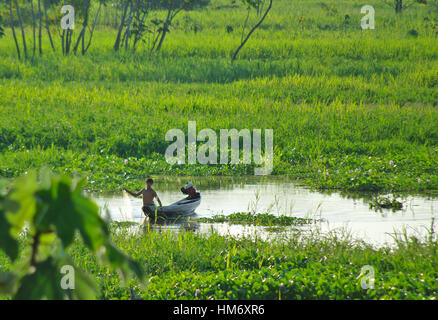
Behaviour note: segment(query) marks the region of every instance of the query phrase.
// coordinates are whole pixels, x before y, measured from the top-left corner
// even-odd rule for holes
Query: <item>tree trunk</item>
[[[160,50],[165,37],[171,22],[170,20],[171,14],[171,10],[169,7],[168,12],[166,19],[163,24],[163,29],[161,35],[156,51],[158,51]]]
[[[243,47],[250,37],[251,35],[262,23],[271,9],[273,0],[270,0],[269,6],[268,7],[261,19],[250,31],[246,37],[241,43],[233,55],[231,59],[231,63],[233,63],[237,56],[239,52]]]
[[[163,29],[156,51],[159,51],[161,48],[162,44],[164,41],[167,31],[167,29]],[[166,22],[165,24],[165,28],[167,28]]]
[[[60,36],[61,38],[61,46],[62,54],[65,55],[65,30],[66,32],[65,28],[63,31],[62,29],[62,32]]]
[[[132,16],[134,15],[133,2],[134,1],[130,0],[130,8],[128,20],[127,26],[125,34],[125,50],[127,50],[128,49],[129,41],[131,34],[131,30]]]
[[[21,19],[20,9],[17,0],[14,0],[14,2],[17,14],[18,20],[20,26],[22,37],[23,46],[23,50],[25,58],[27,58],[27,47],[26,43],[25,34],[23,26],[22,17]]]
[[[396,13],[401,13],[403,9],[403,0],[395,0],[395,9]]]
[[[116,40],[114,46],[114,50],[117,51],[119,50],[120,44],[121,36],[125,22],[127,11],[130,1],[128,0],[126,0],[126,4],[125,4],[121,19],[121,23],[120,23]]]
[[[66,32],[66,40],[65,49],[66,55],[69,55],[70,53],[72,37],[73,30],[69,29],[67,29]]]
[[[82,44],[81,51],[83,56],[85,47],[84,42],[85,35],[88,24],[89,16],[90,0],[87,0],[85,6],[85,13],[84,20],[83,22],[81,31],[78,37],[75,45],[73,51],[76,54],[79,44]]]
[[[16,35],[15,30],[13,19],[12,2],[12,0],[9,0],[9,4],[10,18],[10,23],[13,36],[16,47],[18,58],[21,59],[20,48],[17,39]]]
[[[55,52],[55,48],[53,42],[50,30],[48,18],[47,11],[47,7],[46,0],[43,0],[43,4],[45,17],[46,21],[45,25],[48,35],[53,52]]]
[[[38,34],[38,39],[39,51],[40,57],[42,54],[42,17],[41,4],[41,0],[38,0],[38,17],[39,21]]]
[[[132,49],[134,53],[136,50],[137,43],[141,40],[141,35],[137,33],[136,35],[135,33]],[[144,22],[146,18],[147,14],[145,13],[141,14],[141,11],[138,15],[139,26],[140,25],[144,25]]]
[[[100,0],[98,10],[94,21],[93,24],[93,26],[90,32],[90,35],[89,40],[86,47],[85,48],[83,54],[84,54],[88,51],[89,47],[90,47],[94,32],[98,19],[100,15],[102,4],[102,3]]]
[[[33,0],[29,0],[31,7],[32,16],[32,20],[33,38],[33,57],[35,56],[36,52],[36,20],[34,8],[33,4]]]

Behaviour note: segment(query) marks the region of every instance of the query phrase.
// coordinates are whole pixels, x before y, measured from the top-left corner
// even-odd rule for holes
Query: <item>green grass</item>
[[[145,282],[132,281],[125,286],[121,285],[118,275],[109,271],[105,266],[98,265],[94,256],[78,240],[69,251],[77,267],[92,274],[102,289],[102,299],[129,299],[133,297],[147,299],[436,299],[438,293],[437,274],[437,243],[433,236],[422,243],[413,237],[398,241],[395,247],[375,248],[359,241],[354,241],[347,234],[335,233],[324,236],[315,231],[313,235],[303,235],[287,239],[264,241],[259,238],[253,240],[245,238],[237,239],[218,235],[214,233],[208,236],[183,231],[178,233],[168,231],[133,234],[120,228],[112,234],[113,242],[126,253],[140,263],[146,272]],[[375,288],[366,290],[361,288],[361,268],[366,265],[373,266],[375,273]],[[6,270],[11,267],[6,258],[0,253],[0,270]]]
[[[308,224],[313,221],[310,219],[301,218],[283,215],[277,216],[267,213],[260,213],[256,214],[241,212],[243,213],[235,213],[228,215],[215,215],[209,218],[199,218],[195,220],[198,221],[207,223],[222,222],[227,222],[233,224],[248,224],[260,226],[294,226],[299,225]]]
[[[109,27],[112,13],[105,8],[103,21],[88,55],[63,57],[49,52],[47,42],[44,56],[18,62],[9,29],[0,41],[0,176],[14,178],[33,168],[47,166],[59,172],[75,173],[89,177],[87,188],[94,191],[119,189],[121,185],[139,186],[143,177],[150,174],[171,175],[253,175],[254,166],[232,165],[168,165],[163,157],[166,149],[165,133],[173,127],[186,131],[188,120],[197,120],[198,129],[211,128],[217,131],[223,128],[274,129],[274,175],[287,175],[315,188],[354,191],[393,191],[420,192],[438,190],[438,53],[434,11],[422,5],[417,5],[398,15],[380,1],[369,1],[376,9],[376,31],[360,30],[360,1],[326,1],[337,8],[328,12],[318,1],[278,1],[262,28],[256,32],[233,65],[229,63],[230,54],[238,44],[244,9],[222,7],[226,2],[214,0],[208,9],[182,13],[178,18],[159,55],[148,56],[142,47],[135,52],[112,52],[115,31]],[[418,37],[409,36],[411,29],[418,30]],[[226,33],[226,25],[233,26],[234,32]],[[345,23],[345,14],[350,15],[350,24]],[[199,32],[193,32],[194,24]]]
[[[373,209],[377,212],[378,211],[382,211],[382,209],[390,209],[394,212],[403,209],[403,203],[399,201],[396,197],[392,197],[388,196],[387,197],[381,196],[377,196],[369,202],[369,209]]]

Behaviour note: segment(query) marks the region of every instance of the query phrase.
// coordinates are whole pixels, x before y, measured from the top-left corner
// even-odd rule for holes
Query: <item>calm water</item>
[[[402,211],[385,210],[378,212],[369,209],[369,196],[365,195],[347,196],[336,193],[327,194],[312,191],[282,178],[253,177],[239,178],[195,178],[191,180],[202,194],[202,202],[195,214],[200,217],[208,217],[218,214],[228,214],[236,212],[249,212],[283,214],[299,217],[314,218],[323,220],[318,225],[322,231],[337,230],[341,229],[350,231],[354,236],[375,244],[392,243],[393,239],[390,234],[401,231],[405,228],[409,234],[425,235],[438,208],[438,198],[422,196],[409,196],[400,198],[404,207]],[[103,196],[99,195],[92,196],[100,207],[108,211],[112,219],[120,221],[135,221],[141,223],[144,217],[141,210],[142,200],[134,198],[121,192],[117,194]],[[212,228],[222,233],[228,233],[236,236],[245,235],[262,230],[266,233],[266,228],[223,224],[209,224],[192,223],[188,225],[181,224],[173,227],[178,228],[184,227],[206,232]],[[168,205],[184,197],[179,188],[188,180],[179,178],[174,180],[168,178],[160,184],[160,180],[156,182],[155,187],[164,205]],[[312,229],[317,226],[307,226]]]

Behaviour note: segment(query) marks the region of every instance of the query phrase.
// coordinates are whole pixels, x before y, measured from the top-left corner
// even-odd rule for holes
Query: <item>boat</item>
[[[196,209],[200,206],[201,198],[200,193],[196,198],[192,198],[188,197],[180,200],[170,205],[156,208],[156,212],[147,211],[145,214],[150,218],[160,217],[166,219],[174,219],[182,217],[186,217],[194,214]]]

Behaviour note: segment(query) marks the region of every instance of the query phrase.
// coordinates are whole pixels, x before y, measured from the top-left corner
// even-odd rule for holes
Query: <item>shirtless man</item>
[[[154,214],[155,214],[156,208],[153,200],[156,198],[158,202],[160,207],[162,207],[162,204],[155,190],[152,189],[153,179],[149,178],[147,179],[146,180],[146,188],[144,188],[140,191],[136,193],[130,191],[125,188],[122,189],[134,197],[137,197],[141,195],[142,195],[143,199],[143,205],[142,209],[145,214],[145,215]]]

